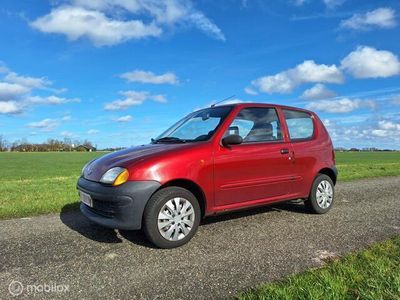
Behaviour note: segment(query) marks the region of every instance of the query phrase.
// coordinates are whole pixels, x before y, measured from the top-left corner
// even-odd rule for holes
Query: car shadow
[[[111,229],[95,224],[84,216],[79,210],[79,203],[75,203],[71,204],[68,204],[63,207],[60,214],[60,221],[68,227],[88,239],[102,243],[121,243],[122,241],[121,237],[137,245],[151,248],[155,248],[146,238],[142,231],[120,230]],[[286,211],[303,214],[308,213],[302,201],[291,201],[287,202],[254,208],[212,216],[202,220],[200,227],[217,223],[251,216],[265,213],[274,212]]]
[[[89,239],[103,243],[119,243],[123,241],[118,237],[116,230],[106,228],[98,225],[92,222],[83,215],[79,210],[79,204],[73,204],[68,204],[63,207],[60,214],[60,220],[67,226],[71,229],[77,232],[83,236]]]
[[[104,227],[96,224],[91,221],[82,214],[79,209],[79,203],[75,203],[71,204],[68,204],[63,207],[60,214],[60,219],[64,225],[77,232],[86,238],[97,242],[104,243],[121,243],[122,241],[121,237],[122,237],[135,244],[147,247],[154,247],[147,240],[142,232],[140,231],[117,230]]]
[[[242,218],[265,213],[287,211],[296,213],[307,214],[308,212],[304,205],[303,201],[294,200],[275,204],[261,206],[253,208],[248,208],[241,210],[219,214],[214,216],[210,216],[202,220],[201,225],[206,225]]]

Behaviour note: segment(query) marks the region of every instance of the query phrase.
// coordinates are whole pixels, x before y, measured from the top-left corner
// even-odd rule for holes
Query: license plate
[[[93,203],[92,199],[90,195],[83,192],[80,192],[80,198],[81,202],[82,202],[90,207],[93,207]]]

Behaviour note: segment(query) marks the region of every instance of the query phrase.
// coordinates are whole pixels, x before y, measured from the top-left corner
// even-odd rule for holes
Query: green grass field
[[[266,300],[289,299],[319,299],[323,300],[350,299],[363,299],[374,300],[381,299],[396,300],[400,299],[400,236],[387,241],[376,244],[363,251],[345,256],[344,258],[330,263],[325,267],[318,269],[311,270],[301,274],[291,276],[280,282],[267,284],[240,294],[237,299],[244,300],[262,299]]]
[[[77,203],[78,196],[75,186],[83,165],[94,157],[102,155],[104,153],[88,153],[74,152],[72,153],[0,153],[0,218],[21,217],[45,213],[58,212],[67,204]],[[387,153],[379,152],[371,153],[337,153],[337,165],[340,173],[339,180],[350,180],[362,178],[395,175],[400,175],[400,152]]]
[[[6,218],[19,217],[54,212],[60,212],[64,205],[77,202],[78,198],[76,187],[76,183],[84,164],[95,157],[104,153],[75,152],[69,153],[61,153],[53,152],[51,153],[0,153],[0,168],[1,172],[0,181],[0,218]]]
[[[339,172],[339,180],[343,181],[347,181],[356,179],[376,177],[387,176],[395,176],[400,175],[400,152],[338,152],[336,155],[337,165]]]

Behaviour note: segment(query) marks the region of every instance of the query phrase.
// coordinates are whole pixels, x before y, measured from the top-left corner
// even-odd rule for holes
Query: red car
[[[315,113],[298,108],[266,104],[238,104],[212,107],[193,112],[163,133],[149,144],[107,154],[88,163],[84,168],[77,184],[80,194],[82,213],[96,223],[110,228],[136,230],[143,229],[150,242],[161,248],[173,248],[187,243],[194,235],[203,217],[230,211],[295,199],[304,199],[306,205],[315,213],[321,214],[329,211],[333,204],[337,173],[332,142],[325,127]]]

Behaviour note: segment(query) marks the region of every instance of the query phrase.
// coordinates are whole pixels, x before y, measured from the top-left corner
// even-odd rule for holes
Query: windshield
[[[205,109],[192,113],[175,124],[154,140],[154,142],[186,142],[205,141],[210,139],[220,125],[231,111],[232,107],[228,106],[221,107],[217,107]]]

